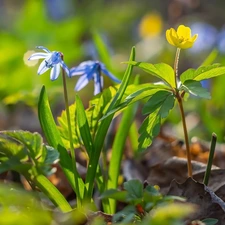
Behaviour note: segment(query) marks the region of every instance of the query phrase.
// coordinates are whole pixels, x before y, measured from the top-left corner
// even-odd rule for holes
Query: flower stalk
[[[180,48],[177,48],[175,58],[174,65],[175,79],[175,81],[178,76],[178,65],[180,53]],[[177,88],[177,82],[175,83],[176,85]]]
[[[66,114],[67,118],[67,122],[69,138],[70,146],[70,150],[72,161],[73,170],[74,174],[74,179],[76,191],[77,199],[77,207],[80,208],[82,204],[81,194],[79,189],[79,185],[78,178],[79,176],[76,165],[76,160],[73,143],[72,132],[70,115],[68,99],[67,87],[66,82],[66,74],[64,69],[62,67],[62,75],[63,83],[64,97]],[[61,54],[61,57],[63,61],[63,54]]]
[[[174,68],[174,72],[176,88],[176,97],[179,107],[181,115],[183,128],[184,135],[186,148],[187,156],[188,177],[192,177],[192,171],[191,156],[189,142],[187,129],[185,117],[183,105],[183,99],[178,89],[177,88],[178,69],[179,58],[180,54],[180,48],[177,48],[176,55],[175,54]]]
[[[183,128],[185,141],[187,156],[187,161],[188,173],[188,177],[192,177],[192,171],[191,156],[189,142],[187,129],[185,117],[183,106],[183,100],[181,96],[178,92],[176,97],[178,102],[179,107],[181,115]]]

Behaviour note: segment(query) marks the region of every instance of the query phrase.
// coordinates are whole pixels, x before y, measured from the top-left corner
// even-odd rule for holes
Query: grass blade
[[[118,185],[118,180],[121,164],[123,153],[124,147],[126,140],[127,137],[129,133],[130,127],[133,121],[137,108],[137,104],[133,104],[127,108],[123,114],[122,118],[120,122],[120,125],[115,137],[112,148],[112,154],[110,162],[109,171],[109,176],[108,185],[107,189],[116,189]],[[113,199],[109,199],[110,208],[111,210],[110,214],[114,214],[116,209],[116,201]]]
[[[93,191],[94,181],[99,160],[101,151],[104,143],[105,137],[107,133],[108,129],[113,118],[114,114],[111,115],[101,122],[101,123],[98,130],[97,131],[96,138],[94,142],[94,144],[95,152],[91,154],[89,163],[87,171],[86,181],[85,181],[87,189],[87,193],[85,193],[85,198],[90,199],[91,199],[92,193]],[[133,66],[132,65],[128,65],[127,69],[125,72],[125,74],[119,89],[109,107],[106,113],[110,111],[117,106],[120,102],[128,84],[132,71]],[[135,59],[135,48],[133,47],[131,52],[130,61]]]
[[[71,206],[70,205],[66,200],[64,197],[54,185],[43,175],[38,175],[38,176],[34,178],[35,183],[40,190],[53,202],[55,206],[59,207],[62,212],[68,212],[72,210]]]

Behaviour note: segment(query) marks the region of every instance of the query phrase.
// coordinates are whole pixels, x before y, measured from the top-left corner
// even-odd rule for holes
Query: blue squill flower
[[[217,36],[217,29],[213,26],[207,23],[203,22],[196,22],[190,26],[193,33],[198,33],[198,38],[196,41],[195,45],[189,51],[191,52],[198,53],[202,51],[208,51],[212,49],[215,45]]]
[[[85,87],[89,82],[90,80],[94,80],[94,95],[95,95],[101,92],[103,88],[103,78],[102,73],[109,77],[109,78],[115,82],[119,83],[122,82],[118,79],[111,73],[107,70],[104,64],[98,61],[86,61],[84,62],[83,62],[76,67],[73,67],[70,71],[71,76],[75,76],[80,75],[81,77],[79,78],[75,87],[75,90],[78,91]]]
[[[62,54],[61,52],[53,51],[52,52],[50,51],[46,48],[42,46],[38,46],[35,48],[41,49],[46,52],[41,52],[35,53],[30,56],[28,60],[33,60],[44,59],[40,65],[38,69],[38,75],[40,75],[44,73],[49,69],[51,69],[50,78],[52,80],[56,80],[58,77],[60,73],[60,67],[62,67],[70,78],[70,73],[69,69],[66,65],[62,59]]]

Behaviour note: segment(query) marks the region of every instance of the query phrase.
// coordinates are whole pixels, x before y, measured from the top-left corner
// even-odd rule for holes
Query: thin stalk
[[[70,151],[72,159],[73,170],[74,174],[74,179],[76,191],[77,201],[77,206],[78,208],[81,207],[82,203],[81,202],[81,194],[79,189],[79,185],[78,178],[79,176],[76,165],[76,159],[73,144],[72,131],[71,126],[71,122],[69,109],[68,96],[67,92],[66,77],[65,71],[62,67],[63,88],[64,92],[64,97],[65,105],[67,120],[68,129],[69,137],[70,147]],[[62,58],[63,60],[63,55]]]
[[[215,148],[216,146],[217,136],[214,132],[212,135],[210,150],[209,155],[209,156],[207,164],[207,166],[203,181],[204,184],[207,185],[208,185],[209,178],[211,171],[212,164],[214,156]]]
[[[177,93],[177,99],[181,115],[183,128],[184,133],[185,141],[187,156],[187,160],[188,174],[189,177],[192,177],[192,171],[191,156],[189,144],[187,128],[186,123],[184,111],[183,106],[183,102],[181,101],[183,101],[179,93]]]
[[[178,103],[181,115],[183,128],[185,141],[186,148],[187,154],[187,158],[188,176],[191,177],[192,177],[192,170],[191,157],[189,143],[187,128],[186,123],[184,111],[183,106],[183,100],[181,95],[180,94],[178,89],[177,88],[178,69],[179,58],[180,54],[180,48],[177,48],[177,49],[174,62],[174,72],[176,88],[176,96]]]
[[[175,81],[177,81],[178,73],[178,65],[180,53],[180,48],[177,48],[174,62],[174,69],[175,77]],[[176,86],[177,89],[177,82],[175,82]]]

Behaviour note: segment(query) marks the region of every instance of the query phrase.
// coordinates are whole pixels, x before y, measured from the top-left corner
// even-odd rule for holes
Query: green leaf
[[[52,164],[55,164],[59,159],[59,155],[58,151],[53,148],[49,146],[44,145],[42,138],[38,133],[32,133],[27,131],[23,131],[19,130],[20,131],[2,131],[0,134],[0,148],[1,146],[0,155],[0,160],[2,163],[1,170],[9,169],[7,170],[14,170],[19,172],[23,174],[29,172],[24,170],[30,168],[31,170],[32,166],[36,168],[46,175],[52,174]]]
[[[77,103],[76,112],[76,123],[78,124],[78,128],[79,128],[82,139],[88,154],[89,156],[94,150],[93,141],[91,135],[89,126],[86,115],[83,104],[79,96],[77,94],[76,97],[76,105]]]
[[[60,163],[61,167],[69,182],[74,191],[75,191],[74,182],[74,178],[72,178],[70,168],[68,169],[72,163],[71,159],[66,151],[67,150],[63,147],[65,142],[63,142],[59,131],[55,123],[50,107],[47,95],[45,89],[43,85],[40,95],[38,106],[38,110],[39,120],[43,131],[49,144],[59,151],[60,153]],[[72,125],[73,125],[74,120],[71,118],[74,118],[74,113],[75,115],[73,108],[70,108],[71,119]],[[83,182],[80,177],[79,179],[80,190],[84,190],[84,186]],[[67,128],[67,123],[66,119],[65,119],[61,121],[64,125],[66,128],[63,130],[68,130]],[[68,133],[63,133],[65,134],[64,139],[68,138]],[[66,112],[62,113],[66,118]],[[73,131],[74,130],[76,129],[73,129],[76,125],[72,126]]]
[[[38,196],[36,196],[34,192],[29,191],[25,191],[25,190],[15,185],[11,184],[4,184],[2,181],[0,187],[0,192],[1,206],[2,210],[0,212],[0,224],[10,225],[15,224],[31,225],[46,224],[52,224],[52,216],[50,211],[43,207],[42,203],[38,200]],[[16,209],[16,214],[15,212]]]
[[[50,175],[54,172],[54,168],[52,168],[52,165],[57,163],[59,160],[60,155],[58,151],[52,147],[50,146],[43,145],[43,148],[45,148],[46,155],[45,160],[44,162],[40,163],[40,165],[39,165],[41,169],[44,173],[44,174],[48,176],[49,175]]]
[[[2,130],[1,135],[5,135],[6,137],[11,138],[16,142],[21,144],[26,148],[26,152],[31,159],[35,161],[44,161],[45,155],[46,157],[46,152],[44,148],[43,150],[43,141],[41,136],[37,133],[33,133],[26,131],[18,130],[20,131],[3,131]]]
[[[60,134],[55,123],[54,118],[51,111],[48,99],[44,85],[41,90],[41,91],[38,104],[38,113],[39,119],[41,126],[49,145],[53,146],[56,150],[58,145],[59,144],[63,145],[60,135]]]
[[[218,219],[211,218],[207,218],[201,221],[206,225],[216,225],[218,221]]]
[[[107,188],[117,188],[118,184],[118,180],[120,172],[122,158],[125,147],[126,140],[129,133],[130,128],[135,116],[137,109],[137,104],[132,104],[134,105],[129,106],[125,112],[123,113],[121,121],[114,140],[113,142],[111,159],[108,171],[108,178],[109,176]],[[110,200],[110,204],[111,214],[115,213],[116,207],[116,202],[112,200]]]
[[[218,76],[223,75],[225,74],[225,67],[221,67],[220,64],[215,64],[207,66],[202,66],[195,70],[196,69],[189,69],[182,73],[180,77],[181,82],[183,83],[187,80],[194,80],[199,81],[211,78]]]
[[[45,159],[45,163],[48,164],[52,165],[53,164],[57,163],[59,161],[59,157],[60,155],[58,151],[53,148],[54,147],[44,145],[45,149],[46,147],[47,154]]]
[[[140,68],[146,72],[159,78],[169,85],[170,87],[175,88],[176,86],[175,81],[175,77],[173,68],[169,65],[164,63],[154,64],[147,63],[141,62],[130,61],[128,62],[124,62],[131,65],[136,66]]]
[[[64,197],[59,191],[46,177],[42,175],[39,175],[35,177],[34,180],[36,184],[47,197],[58,207],[63,211],[61,212],[68,212],[72,210],[71,206],[69,204]]]
[[[112,222],[116,224],[116,223],[121,222],[123,224],[137,224],[134,222],[136,214],[136,209],[134,205],[129,205],[125,207],[121,210],[117,212],[117,213],[113,215],[113,219]]]
[[[58,148],[58,150],[60,154],[60,165],[63,170],[64,174],[65,174],[67,179],[71,186],[74,191],[76,191],[75,182],[74,180],[73,167],[71,158],[67,151],[63,146],[59,145]]]
[[[153,112],[158,108],[165,102],[166,103],[170,103],[172,102],[167,99],[171,97],[174,98],[171,92],[165,91],[157,91],[157,92],[153,94],[150,98],[145,104],[142,110],[142,112],[145,116],[145,114],[149,114]],[[166,115],[166,112],[165,113]]]
[[[89,103],[89,107],[86,111],[86,115],[89,123],[92,136],[94,137],[98,128],[100,125],[100,121],[99,121],[104,114],[105,112],[108,108],[112,100],[115,96],[118,89],[119,88],[115,87],[110,86],[109,88],[105,89],[104,90],[102,93],[94,97]]]
[[[111,67],[110,59],[111,59],[110,55],[107,49],[107,47],[98,32],[94,31],[92,33],[93,40],[96,48],[98,52],[99,58],[103,63],[104,61],[104,63],[109,70]]]
[[[195,69],[191,68],[192,69],[189,69],[183,72],[180,76],[180,80],[183,84],[186,80],[193,80],[195,75]]]
[[[114,189],[108,189],[107,191],[103,192],[100,198],[102,199],[106,198],[107,199],[109,198],[114,199],[118,201],[124,202],[128,202],[126,201],[127,199],[127,193],[128,195],[127,191],[121,191]]]
[[[159,112],[159,109],[151,113],[148,117],[147,116],[139,129],[139,131],[140,135],[138,140],[139,142],[139,151],[145,150],[148,146],[150,146],[154,137],[157,136],[160,130],[161,122],[161,118],[158,112]]]
[[[67,119],[66,110],[63,110],[61,114],[57,119],[59,126],[57,127],[61,137],[63,144],[63,145],[66,149],[70,149],[70,143],[68,129],[68,124]],[[80,136],[77,124],[75,124],[76,120],[75,118],[76,104],[73,104],[69,106],[69,110],[71,123],[72,135],[74,148],[78,148],[80,147],[80,143],[79,138]]]
[[[209,99],[211,98],[211,96],[207,89],[202,87],[201,83],[200,81],[190,80],[186,80],[181,86],[179,89],[189,93],[197,97]]]
[[[124,189],[127,190],[128,194],[129,194],[130,200],[141,199],[143,196],[143,184],[139,181],[141,180],[133,179],[135,180],[130,180],[124,183]]]
[[[161,90],[168,90],[168,86],[160,84],[144,84],[140,85],[137,85],[133,93],[129,94],[122,103],[121,103],[114,109],[106,113],[101,119],[102,120],[103,120],[107,117],[121,110],[138,101],[143,100],[146,98],[151,96],[157,92]]]
[[[91,154],[89,163],[87,171],[86,179],[85,183],[87,184],[87,193],[85,193],[85,197],[86,199],[90,199],[92,195],[94,185],[94,181],[98,164],[100,156],[101,151],[105,140],[105,138],[111,122],[113,118],[113,114],[101,122],[100,126],[98,128],[94,142],[94,144],[95,152]],[[129,65],[126,70],[121,84],[115,96],[111,102],[108,108],[106,113],[114,109],[120,102],[125,92],[128,85],[129,81],[132,71],[132,66]],[[132,48],[131,54],[130,56],[130,60],[134,60],[135,56],[135,48]]]
[[[184,224],[181,222],[181,218],[182,219],[195,211],[195,208],[191,205],[187,203],[185,204],[175,203],[171,203],[169,204],[162,204],[157,207],[151,214],[151,217],[148,218],[148,224]]]
[[[148,117],[146,117],[139,130],[140,136],[138,142],[139,140],[139,150],[144,150],[151,144],[154,137],[157,136],[160,130],[161,120],[162,118],[166,118],[168,116],[169,112],[174,106],[175,99],[172,93],[168,91],[160,91],[156,93],[148,100],[147,105],[148,106],[144,106],[143,110],[145,114],[150,113]]]

